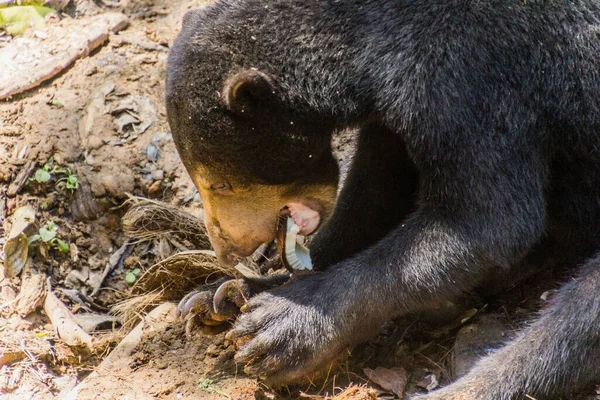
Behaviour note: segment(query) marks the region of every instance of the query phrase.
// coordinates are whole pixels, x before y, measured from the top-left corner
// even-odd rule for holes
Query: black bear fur
[[[182,29],[169,55],[166,98],[169,121],[181,158],[190,171],[197,162],[252,184],[280,185],[292,182],[307,184],[335,179],[329,145],[334,128],[357,127],[360,132],[357,153],[333,216],[316,236],[312,252],[316,263],[323,271],[253,297],[229,337],[253,336],[236,357],[242,362],[254,361],[246,370],[282,383],[299,379],[376,332],[382,322],[470,290],[495,269],[513,266],[545,242],[554,243],[565,262],[582,265],[534,322],[497,353],[482,360],[470,373],[450,386],[426,395],[421,399],[485,399],[556,398],[600,378],[600,258],[593,258],[600,247],[600,3],[596,0],[430,0],[364,1],[307,0],[300,1],[224,0],[187,14]],[[258,91],[248,87],[246,117],[238,119],[239,110],[229,108],[223,92],[232,76],[254,71],[266,76]]]

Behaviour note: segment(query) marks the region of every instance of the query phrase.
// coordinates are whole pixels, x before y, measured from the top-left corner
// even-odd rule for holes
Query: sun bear
[[[272,239],[282,212],[291,213],[304,235],[315,234],[310,248],[316,272],[251,297],[228,336],[251,338],[235,355],[247,370],[276,383],[292,382],[327,364],[333,358],[374,334],[384,321],[468,292],[494,270],[512,267],[546,243],[565,262],[580,267],[536,319],[501,350],[482,360],[464,378],[421,399],[504,399],[556,397],[600,378],[600,258],[593,258],[600,247],[600,3],[596,0],[567,1],[541,0],[300,1],[222,0],[185,15],[183,27],[170,52],[167,70],[166,100],[169,124],[179,153],[203,200],[207,230],[220,262],[230,265]],[[338,170],[330,144],[333,131],[350,127],[358,129],[358,147],[342,191],[337,195]],[[184,313],[199,299],[185,300]]]

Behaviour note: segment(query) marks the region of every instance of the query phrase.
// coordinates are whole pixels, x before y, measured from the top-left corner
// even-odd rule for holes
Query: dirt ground
[[[56,226],[56,237],[69,247],[61,251],[57,241],[30,245],[29,261],[20,275],[0,280],[0,399],[213,399],[335,398],[344,399],[391,398],[434,389],[466,371],[476,358],[500,346],[545,301],[561,277],[553,273],[530,275],[516,283],[508,282],[492,296],[476,294],[455,304],[441,304],[438,310],[387,323],[378,336],[358,348],[319,379],[299,386],[273,389],[253,377],[246,376],[233,359],[236,347],[221,334],[209,337],[196,330],[187,338],[184,323],[174,317],[173,302],[145,315],[160,300],[147,300],[136,315],[144,320],[107,361],[101,363],[138,321],[115,318],[110,309],[133,296],[131,283],[156,263],[179,251],[197,249],[194,240],[169,238],[133,241],[125,235],[121,220],[129,205],[123,203],[132,195],[163,201],[195,216],[201,215],[201,200],[183,168],[170,136],[163,99],[166,58],[185,11],[202,3],[198,1],[117,0],[113,1],[74,1],[63,20],[51,19],[46,24],[68,27],[103,13],[123,13],[130,24],[118,33],[111,33],[107,41],[42,85],[0,101],[0,210],[2,246],[6,244],[16,209],[26,205],[34,207],[38,228]],[[70,346],[58,336],[53,323],[42,306],[43,294],[23,293],[35,286],[46,293],[45,278],[50,276],[55,293],[93,338],[94,347]],[[27,31],[25,37],[37,43],[53,40],[41,31]],[[399,389],[380,382],[384,374],[390,374]],[[0,35],[0,48],[11,46],[12,38]],[[76,189],[67,187],[68,178],[77,180]],[[337,147],[348,148],[344,136]],[[594,398],[596,390],[591,388],[587,398]]]

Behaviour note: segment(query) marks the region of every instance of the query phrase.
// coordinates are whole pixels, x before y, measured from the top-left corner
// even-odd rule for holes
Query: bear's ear
[[[222,98],[229,110],[240,114],[249,113],[259,105],[267,105],[270,100],[274,98],[274,89],[272,79],[267,75],[255,69],[249,69],[238,73],[228,78],[224,85],[222,94]]]
[[[205,13],[204,7],[200,8],[198,8],[187,11],[184,15],[182,19],[182,26],[185,27],[202,17]]]

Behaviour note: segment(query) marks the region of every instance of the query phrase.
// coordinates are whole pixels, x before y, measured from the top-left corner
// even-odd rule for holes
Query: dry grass
[[[113,312],[120,317],[125,331],[132,329],[140,320],[142,315],[151,308],[166,301],[177,301],[191,291],[218,278],[225,276],[240,277],[241,273],[234,268],[225,268],[218,263],[215,253],[209,249],[210,243],[205,230],[198,218],[166,203],[133,196],[126,202],[130,208],[122,219],[124,232],[131,238],[138,241],[153,241],[155,245],[165,239],[174,243],[174,236],[187,241],[200,250],[189,250],[169,255],[170,251],[165,254],[163,259],[145,270],[135,283],[131,290],[131,297],[113,307]],[[260,273],[254,259],[248,258],[245,263],[252,272]]]
[[[377,391],[364,385],[353,385],[353,384],[348,387],[341,393],[333,397],[332,400],[357,400],[359,399],[364,400],[368,399],[373,400],[377,399]]]
[[[351,384],[342,391],[342,392],[338,394],[333,396],[321,395],[314,395],[303,393],[301,393],[301,397],[313,400],[377,400],[377,392],[375,389],[367,387],[366,385],[361,385]]]
[[[132,330],[142,318],[142,315],[151,309],[164,302],[164,293],[157,289],[156,291],[133,297],[125,300],[115,305],[112,309],[112,313],[116,315],[120,318],[122,326],[121,332],[124,334]]]
[[[197,250],[177,253],[159,262],[148,269],[139,277],[132,289],[132,297],[114,306],[111,312],[120,317],[123,328],[126,332],[130,330],[141,320],[141,316],[150,309],[166,301],[176,301],[192,290],[208,282],[214,278],[234,274],[231,270],[225,269],[219,265],[213,252],[205,250]]]
[[[214,252],[205,250],[196,250],[177,253],[159,262],[146,270],[140,277],[132,288],[132,294],[139,294],[153,292],[160,289],[164,294],[165,300],[171,300],[180,298],[191,290],[216,278],[223,276],[234,276],[234,270],[225,268],[218,263]]]
[[[200,219],[171,205],[162,202],[135,196],[131,196],[125,204],[129,209],[122,219],[123,230],[126,235],[131,238],[142,241],[157,239],[169,235],[175,235],[187,240],[199,249],[210,249],[210,241],[203,225]]]

